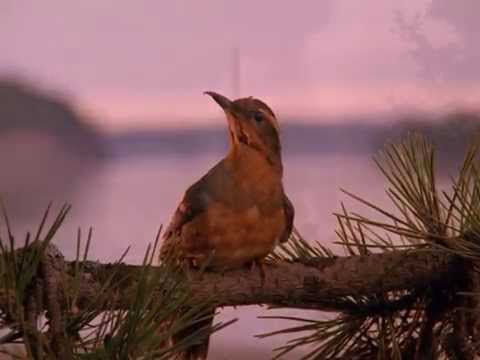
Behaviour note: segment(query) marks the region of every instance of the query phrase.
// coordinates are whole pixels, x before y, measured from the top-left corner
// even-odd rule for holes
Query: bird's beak
[[[206,91],[205,94],[211,96],[218,105],[226,112],[231,112],[232,108],[232,101],[230,100],[226,97],[217,93],[210,91]]]
[[[235,103],[230,100],[226,97],[214,92],[208,91],[204,93],[211,96],[218,105],[224,110],[229,126],[232,142],[234,144],[244,143],[248,143],[248,138],[245,133],[242,124],[241,117],[235,107]]]

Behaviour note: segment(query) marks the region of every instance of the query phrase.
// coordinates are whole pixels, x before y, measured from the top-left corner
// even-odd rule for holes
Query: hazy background
[[[439,146],[442,176],[453,173],[468,140],[480,127],[480,48],[478,44],[480,3],[475,0],[386,1],[310,0],[292,2],[264,1],[149,1],[123,2],[102,0],[70,2],[58,0],[41,1],[0,0],[0,196],[4,199],[18,236],[39,222],[42,210],[51,199],[58,205],[67,200],[75,206],[57,241],[68,258],[74,256],[76,227],[94,226],[93,260],[110,261],[118,258],[128,245],[134,246],[126,260],[139,263],[159,224],[168,222],[185,189],[225,154],[227,142],[221,110],[202,91],[213,90],[232,97],[253,95],[266,101],[279,116],[284,146],[285,186],[296,207],[296,225],[307,238],[328,244],[334,241],[335,222],[332,214],[344,199],[338,190],[340,186],[382,202],[383,181],[369,158],[381,148],[386,139],[397,139],[409,130],[420,127]],[[255,319],[266,310],[252,307],[223,311],[221,318],[241,317],[239,322],[213,338],[211,359],[244,358],[248,353],[255,358],[268,358],[272,348],[282,344],[283,339],[257,341],[252,335],[288,325],[280,322]]]

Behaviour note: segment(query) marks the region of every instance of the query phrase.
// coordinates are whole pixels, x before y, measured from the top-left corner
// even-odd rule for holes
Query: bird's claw
[[[261,286],[262,287],[264,287],[266,281],[266,277],[265,266],[262,260],[258,259],[256,259],[252,262],[251,266],[250,271],[254,271],[254,267],[258,267],[260,276]]]

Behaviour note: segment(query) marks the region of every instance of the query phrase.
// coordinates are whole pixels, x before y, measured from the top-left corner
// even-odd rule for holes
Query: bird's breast
[[[222,212],[226,219],[225,226],[215,224],[215,220],[212,220],[212,239],[216,252],[215,260],[219,267],[236,267],[257,258],[262,258],[268,255],[273,249],[277,240],[284,229],[284,221],[283,210],[279,208],[267,214],[263,213],[257,204],[240,212]]]
[[[283,208],[279,206],[274,208],[263,207],[256,204],[246,208],[240,209],[220,203],[211,204],[206,213],[187,226],[195,229],[194,234],[189,234],[188,229],[184,235],[190,238],[188,242],[191,246],[187,251],[200,260],[207,256],[212,267],[219,268],[235,268],[255,259],[265,257],[272,251],[285,228],[285,217]],[[195,244],[209,244],[204,249],[195,249]]]

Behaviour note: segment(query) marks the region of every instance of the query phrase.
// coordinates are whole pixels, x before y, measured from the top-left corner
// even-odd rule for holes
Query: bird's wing
[[[193,221],[198,217],[205,213],[209,202],[208,191],[202,184],[202,179],[190,187],[186,192],[175,212],[172,219],[163,236],[163,242],[160,251],[160,260],[173,259],[177,261],[176,256],[185,254],[178,252],[181,247],[181,242],[185,240],[182,231],[184,227]],[[170,346],[175,346],[194,334],[205,329],[212,325],[213,321],[214,310],[212,309],[212,318],[208,318],[179,331],[167,341]],[[187,348],[175,357],[177,359],[206,359],[208,354],[209,336],[202,340],[202,341]],[[165,326],[170,326],[167,321]]]
[[[293,224],[295,212],[293,205],[287,196],[287,195],[284,194],[283,202],[285,215],[286,225],[285,229],[280,239],[280,243],[284,243],[284,242],[288,241],[293,229]]]
[[[202,220],[204,220],[209,206],[219,200],[215,200],[214,187],[212,189],[212,179],[219,174],[218,168],[222,165],[219,163],[204,176],[190,187],[186,192],[182,200],[178,206],[169,225],[164,233],[162,246],[160,250],[160,258],[164,258],[173,251],[179,251],[180,247],[188,252],[201,252],[209,250],[208,236],[200,236],[199,232],[204,233],[205,229],[202,229],[205,225]],[[178,254],[180,258],[188,254]]]
[[[177,208],[163,236],[163,243],[160,252],[160,258],[165,258],[170,251],[175,250],[176,246],[182,238],[182,230],[184,226],[206,211],[208,204],[208,196],[202,195],[204,190],[203,190],[200,181],[190,187],[186,192],[183,199]]]

